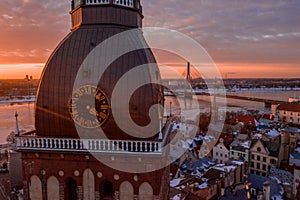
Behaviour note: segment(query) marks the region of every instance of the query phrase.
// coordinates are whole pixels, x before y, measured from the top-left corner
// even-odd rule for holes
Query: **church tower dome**
[[[72,0],[72,9],[70,13],[72,17],[72,25],[71,32],[57,47],[49,59],[44,69],[38,90],[36,105],[35,123],[37,136],[45,137],[66,138],[78,138],[78,132],[76,129],[76,125],[85,127],[95,122],[74,116],[75,111],[71,109],[74,82],[81,66],[87,56],[100,44],[107,39],[122,32],[142,27],[142,20],[143,18],[142,7],[139,0]],[[145,73],[145,77],[135,77],[138,78],[146,78],[151,83],[160,81],[159,71],[154,57],[150,49],[146,48],[133,51],[121,56],[113,62],[99,79],[97,87],[107,98],[107,104],[110,103],[114,87],[118,81],[124,74],[137,66],[154,63]],[[150,122],[149,111],[152,106],[158,104],[163,104],[162,86],[150,84],[141,87],[136,91],[130,100],[129,106],[130,116],[135,123],[140,126],[147,126]],[[108,116],[104,116],[101,122],[101,127],[109,139],[122,140],[141,139],[141,138],[127,134],[118,127],[112,114]],[[145,42],[141,30],[135,38],[126,38],[137,44]],[[106,53],[113,54],[118,47],[118,42],[115,47],[108,49]],[[151,135],[142,138],[149,138],[153,139],[158,138],[158,132],[157,135]],[[89,77],[91,72],[86,71],[82,76]]]
[[[161,126],[161,106],[156,105],[163,105],[163,90],[160,84],[160,74],[151,49],[147,46],[141,30],[143,17],[141,4],[139,0],[72,0],[71,12],[72,20],[71,32],[62,41],[53,52],[45,66],[38,89],[35,108],[35,134],[30,133],[16,137],[17,150],[22,153],[23,184],[24,200],[66,199],[73,200],[151,199],[156,200],[169,200],[169,178],[170,174],[169,159],[168,137],[173,125],[171,119],[167,122],[162,131],[158,130],[150,135],[138,135],[146,133],[137,129],[150,126],[155,118],[159,123],[154,125]],[[133,128],[131,132],[120,128],[114,108],[124,108],[114,102],[116,89],[121,83],[121,90],[117,96],[121,103],[125,103],[129,109],[116,109],[120,113],[124,113],[125,118],[130,118],[138,128]],[[89,63],[85,61],[108,39],[113,40],[113,45],[106,45]],[[118,50],[131,45],[145,48],[132,48],[127,53],[119,54]],[[142,69],[137,76],[126,79],[126,75],[137,69]],[[107,66],[102,66],[102,61],[113,55],[118,55],[116,59],[107,62]],[[105,137],[93,137],[99,128],[103,130]],[[114,37],[129,32],[134,32],[127,37],[119,39]],[[132,79],[140,84],[131,91],[129,85],[134,85]],[[81,85],[77,85],[78,77],[81,77]],[[102,74],[98,76],[97,70],[102,70]],[[87,136],[83,138],[80,129]],[[131,134],[135,129],[137,133]],[[129,128],[128,124],[121,120]]]

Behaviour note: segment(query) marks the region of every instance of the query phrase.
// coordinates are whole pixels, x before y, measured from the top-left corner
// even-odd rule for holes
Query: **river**
[[[15,119],[15,112],[18,112],[18,114],[19,130],[29,131],[34,129],[34,103],[26,103],[10,104],[4,103],[6,104],[0,104],[0,144],[6,143],[6,139],[9,134],[13,131],[15,131],[16,120]]]
[[[34,103],[20,103],[16,104],[0,103],[0,144],[5,143],[7,137],[11,132],[15,130],[15,112],[18,112],[19,129],[21,130],[30,131],[34,129]],[[289,97],[300,98],[300,90],[294,91],[276,91],[263,90],[259,91],[242,91],[230,93],[236,95],[250,97],[256,97],[261,98],[278,100],[287,101]],[[250,109],[254,109],[259,110],[263,112],[269,112],[264,108],[264,104],[262,103],[241,100],[231,99],[227,99],[227,110],[232,111],[240,111]],[[198,96],[199,106],[202,112],[209,112],[210,108],[210,97],[206,96]],[[174,102],[173,103],[174,108],[176,104],[174,98],[175,97],[166,97],[166,103],[165,101],[166,109],[166,113],[168,114],[170,106],[170,101]]]

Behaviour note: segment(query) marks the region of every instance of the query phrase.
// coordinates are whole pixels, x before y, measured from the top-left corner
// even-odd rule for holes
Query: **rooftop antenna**
[[[15,112],[16,124],[15,136],[19,136],[19,131],[18,118],[18,114],[19,113]]]

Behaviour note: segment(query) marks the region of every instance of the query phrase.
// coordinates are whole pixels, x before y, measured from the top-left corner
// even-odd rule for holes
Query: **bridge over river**
[[[271,108],[271,105],[274,104],[292,104],[291,102],[278,100],[271,99],[267,99],[254,97],[249,97],[234,95],[230,94],[226,94],[226,98],[242,100],[247,101],[251,101],[264,103],[266,108]],[[212,93],[200,91],[194,90],[194,92],[189,92],[191,91],[184,93],[183,91],[177,92],[176,91],[176,95],[180,96],[189,95],[191,96],[191,94],[194,95],[202,95],[209,96],[214,95],[212,91]],[[167,92],[165,92],[165,96],[175,96],[175,94],[169,91]],[[219,94],[215,94],[216,97],[224,97],[224,95]]]

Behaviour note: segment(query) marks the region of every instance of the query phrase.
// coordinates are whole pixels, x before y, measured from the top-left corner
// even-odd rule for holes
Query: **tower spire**
[[[18,114],[16,110],[15,115],[16,121],[16,125],[15,129],[16,127],[15,131],[15,135],[18,136],[19,136],[19,132],[18,119]]]
[[[190,62],[188,62],[187,65],[187,75],[186,79],[191,85],[191,77],[190,72],[191,74],[190,69]]]

